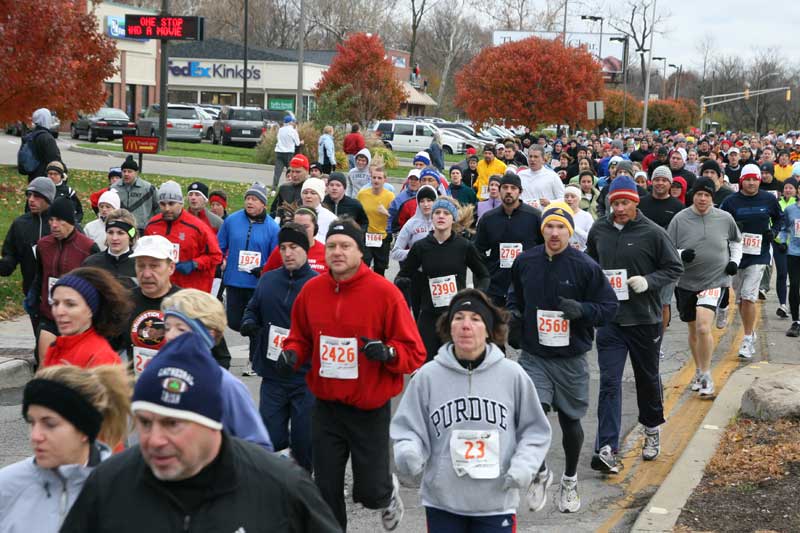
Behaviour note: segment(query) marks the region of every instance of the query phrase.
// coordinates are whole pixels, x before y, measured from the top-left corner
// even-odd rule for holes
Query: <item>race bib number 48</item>
[[[563,318],[563,312],[559,311],[545,310],[537,310],[537,324],[539,343],[544,346],[555,347],[569,346],[570,325],[569,321]]]
[[[611,270],[603,270],[608,279],[610,286],[614,291],[619,301],[629,300],[627,280],[627,269],[613,269]]]
[[[522,251],[522,243],[501,243],[499,246],[500,264],[500,268],[511,268],[515,259]]]
[[[358,348],[356,338],[342,338],[320,335],[320,366],[319,375],[324,378],[347,379],[358,379],[358,359],[357,352]]]
[[[274,361],[277,361],[283,347],[284,342],[289,333],[289,330],[275,325],[271,325],[269,330],[268,339],[267,359]]]
[[[743,247],[742,250],[743,254],[752,255],[760,255],[761,253],[763,235],[750,233],[742,233],[742,243]]]
[[[429,279],[429,284],[432,301],[434,307],[447,307],[457,291],[456,279],[455,275],[448,275]]]
[[[474,479],[494,479],[500,476],[500,442],[498,430],[455,430],[451,433],[450,444],[451,461],[456,474],[460,477],[465,474]]]

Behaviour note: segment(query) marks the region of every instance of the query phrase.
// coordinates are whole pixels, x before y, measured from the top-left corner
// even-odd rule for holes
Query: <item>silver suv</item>
[[[221,142],[224,146],[231,143],[244,143],[255,145],[259,142],[262,134],[265,130],[262,109],[254,107],[223,106],[213,126],[212,143],[217,144]]]
[[[203,118],[195,105],[168,104],[167,113],[167,140],[173,140],[199,142],[204,138]],[[148,136],[158,136],[159,128],[159,104],[151,104],[147,110],[140,113],[137,125],[137,134]]]

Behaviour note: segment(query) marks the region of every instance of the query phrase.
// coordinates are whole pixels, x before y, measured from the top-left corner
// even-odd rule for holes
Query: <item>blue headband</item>
[[[183,313],[173,308],[164,310],[164,318],[172,316],[181,320],[187,324],[191,328],[193,332],[199,336],[209,349],[213,349],[215,342],[205,325],[198,320],[189,317]]]
[[[441,199],[437,199],[434,203],[432,207],[432,213],[436,211],[436,209],[445,209],[453,216],[454,222],[458,217],[458,211],[456,207],[452,202],[445,200]]]
[[[73,289],[81,295],[91,310],[93,315],[97,313],[100,302],[100,295],[94,286],[88,281],[78,276],[69,274],[60,278],[53,287],[53,291],[60,286],[65,286]]]

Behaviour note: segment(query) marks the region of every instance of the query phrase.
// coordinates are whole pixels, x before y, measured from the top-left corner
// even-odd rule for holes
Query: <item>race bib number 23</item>
[[[456,474],[460,477],[465,474],[474,479],[496,479],[500,474],[500,439],[498,430],[465,430],[455,430],[451,433],[450,444],[451,461]]]

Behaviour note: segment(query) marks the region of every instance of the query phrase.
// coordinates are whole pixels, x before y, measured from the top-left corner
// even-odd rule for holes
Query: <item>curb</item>
[[[238,162],[201,158],[164,156],[155,154],[146,154],[146,160],[157,161],[206,165],[237,168],[245,168],[266,171],[273,171],[274,167],[270,165],[266,165],[250,163]],[[69,151],[93,155],[115,156],[116,155],[123,156],[126,152],[120,152],[100,149],[84,148],[73,145],[69,147]]]
[[[667,477],[639,515],[632,528],[631,532],[672,532],[685,504],[703,477],[706,466],[715,453],[720,439],[727,426],[739,411],[742,396],[756,378],[769,376],[791,367],[793,365],[771,364],[765,360],[747,366],[735,372],[730,378],[720,393],[695,434],[687,445],[684,452],[673,467]]]
[[[31,364],[25,360],[19,359],[0,358],[0,390],[12,388],[22,387],[30,380],[33,375]]]

